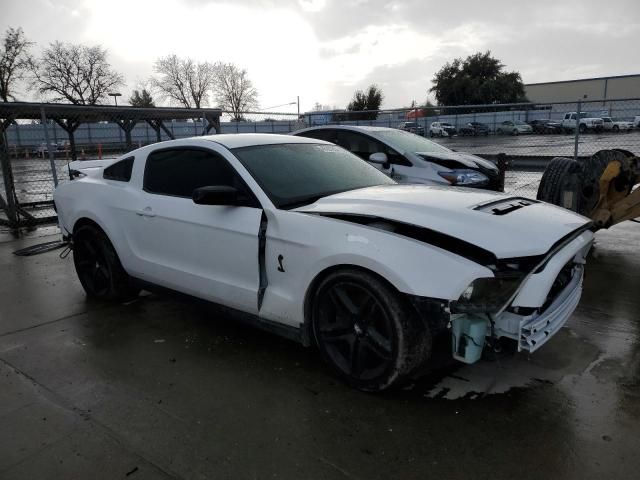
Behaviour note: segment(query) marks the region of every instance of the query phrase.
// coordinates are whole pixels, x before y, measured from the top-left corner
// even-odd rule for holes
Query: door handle
[[[151,217],[155,217],[155,213],[153,211],[151,207],[145,207],[144,209],[136,211],[137,216]]]

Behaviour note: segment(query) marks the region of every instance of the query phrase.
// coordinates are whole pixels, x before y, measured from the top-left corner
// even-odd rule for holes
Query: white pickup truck
[[[598,117],[592,117],[593,113],[584,112],[580,112],[579,125],[578,127],[581,134],[589,130],[599,132],[604,129],[604,123],[602,118]],[[576,122],[577,112],[567,112],[564,117],[561,123],[562,125],[562,129],[567,133],[575,130],[576,126]]]

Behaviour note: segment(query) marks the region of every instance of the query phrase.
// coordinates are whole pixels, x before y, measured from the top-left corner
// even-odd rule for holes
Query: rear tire
[[[99,227],[92,225],[85,225],[78,228],[73,235],[73,256],[75,268],[79,279],[88,297],[99,300],[114,301],[120,301],[132,299],[138,295],[140,288],[135,286],[131,279],[122,266],[115,250],[105,233]]]
[[[404,380],[429,357],[431,350],[431,336],[429,330],[401,295],[385,282],[371,273],[353,269],[345,269],[330,273],[318,286],[313,296],[311,306],[311,323],[313,336],[323,358],[338,376],[353,387],[370,392],[382,391]]]

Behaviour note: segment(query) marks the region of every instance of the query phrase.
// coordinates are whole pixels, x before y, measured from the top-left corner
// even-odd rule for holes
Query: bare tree
[[[54,42],[48,48],[44,50],[38,63],[32,63],[31,70],[33,74],[33,86],[43,95],[50,96],[53,101],[66,100],[73,104],[94,105],[104,99],[111,90],[124,84],[124,77],[113,70],[107,60],[107,51],[99,46],[88,47],[83,45]]]
[[[10,27],[6,32],[4,37],[0,46],[0,100],[7,102],[15,99],[13,92],[15,83],[23,78],[28,69],[31,58],[29,54],[29,50],[33,43],[26,40],[23,30],[20,28],[15,29]]]
[[[206,105],[208,101],[208,94],[214,83],[216,66],[208,62],[196,62],[190,58],[181,58],[176,55],[171,55],[155,60],[154,70],[159,76],[151,78],[151,83],[161,96],[187,108],[200,108]]]
[[[241,69],[231,63],[220,63],[216,65],[216,81],[214,87],[214,92],[216,100],[220,108],[231,111],[233,115],[233,120],[238,121],[243,119],[243,113],[258,106],[258,94],[245,69]]]

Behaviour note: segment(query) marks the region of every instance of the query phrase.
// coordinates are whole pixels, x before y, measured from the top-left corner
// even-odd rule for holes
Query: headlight
[[[457,301],[451,302],[451,309],[452,313],[475,313],[486,312],[490,313],[497,312],[502,309],[516,291],[524,278],[523,274],[514,273],[491,278],[479,278],[473,281],[464,291]]]
[[[470,185],[481,186],[489,183],[489,178],[482,173],[474,170],[466,169],[457,169],[455,170],[438,172],[438,175],[447,180],[453,185],[457,185],[461,186]]]

